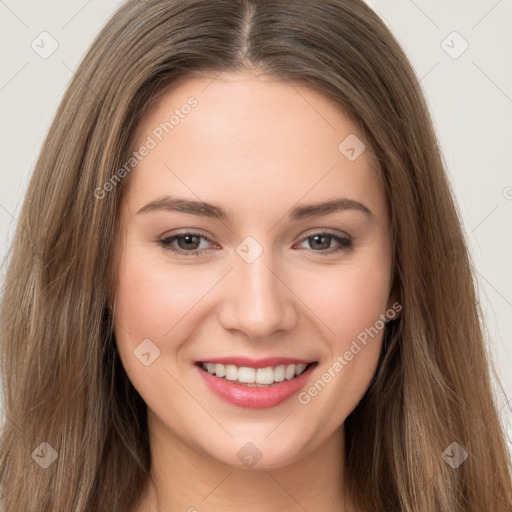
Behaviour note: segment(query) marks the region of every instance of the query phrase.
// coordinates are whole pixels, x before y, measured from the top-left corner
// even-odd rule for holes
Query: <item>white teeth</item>
[[[259,384],[272,384],[274,381],[274,370],[270,367],[266,367],[268,368],[260,368],[256,370],[255,382]]]
[[[238,368],[234,365],[226,365],[225,368],[225,378],[228,380],[237,380],[238,378]],[[223,366],[225,365],[221,365],[219,366]],[[213,373],[211,372],[209,371],[209,373]]]
[[[295,365],[288,365],[286,368],[285,372],[285,376],[286,380],[291,380],[295,375]]]
[[[274,369],[274,380],[277,382],[281,382],[285,380],[285,372],[286,366],[284,365],[280,365]]]
[[[224,377],[226,373],[226,370],[224,365],[220,364],[215,364],[215,372],[216,376],[220,377]]]
[[[237,381],[245,384],[266,385],[270,385],[276,382],[281,382],[285,380],[290,380],[295,377],[300,375],[305,371],[307,364],[302,364],[280,365],[274,368],[270,367],[263,368],[239,367],[235,365],[227,365],[216,363],[202,363],[202,367],[209,373],[218,377],[225,378],[231,381]]]
[[[297,376],[301,374],[305,369],[306,368],[306,364],[298,364],[300,365],[296,365],[295,374],[295,376]]]
[[[240,367],[238,370],[238,380],[243,383],[254,383],[255,381],[256,370],[254,368],[244,367]]]

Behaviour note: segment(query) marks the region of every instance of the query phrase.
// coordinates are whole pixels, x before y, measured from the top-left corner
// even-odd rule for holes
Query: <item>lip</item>
[[[221,398],[229,403],[240,407],[258,409],[269,408],[277,406],[301,390],[305,385],[314,370],[318,366],[318,362],[311,363],[309,367],[299,376],[289,380],[273,384],[267,387],[253,387],[237,384],[224,378],[220,378],[210,374],[198,363],[194,365],[208,388]],[[220,359],[202,362],[217,362],[223,364]],[[258,366],[259,368],[273,365],[268,364],[265,366]],[[236,360],[229,357],[230,361]],[[285,359],[279,358],[280,362]]]
[[[301,364],[309,364],[315,361],[310,360],[282,357],[270,357],[259,359],[253,359],[245,357],[222,357],[224,358],[206,359],[196,362],[196,364],[203,363],[217,363],[227,365],[231,364],[240,367],[248,367],[258,369],[258,368],[275,367],[280,365]]]

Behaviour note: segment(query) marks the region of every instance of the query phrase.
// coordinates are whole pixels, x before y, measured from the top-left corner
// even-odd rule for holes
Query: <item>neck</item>
[[[148,408],[148,423],[151,451],[151,475],[153,482],[148,482],[146,494],[136,512],[171,512],[175,511],[200,512],[229,512],[243,510],[247,512],[280,512],[284,510],[301,510],[331,512],[354,512],[345,484],[343,467],[345,458],[343,425],[300,459],[279,467],[260,469],[257,464],[251,467],[234,467],[223,463],[203,452],[194,449],[178,438]]]

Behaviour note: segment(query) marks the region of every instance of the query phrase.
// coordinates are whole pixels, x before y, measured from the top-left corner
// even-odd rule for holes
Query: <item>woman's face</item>
[[[363,396],[375,372],[381,346],[385,312],[392,309],[390,228],[384,190],[360,130],[338,106],[311,90],[262,76],[224,73],[215,78],[211,76],[184,80],[152,104],[138,130],[134,149],[138,165],[130,172],[121,211],[122,240],[115,315],[115,333],[121,360],[132,383],[147,404],[149,426],[153,441],[179,443],[202,455],[230,465],[254,465],[271,468],[298,460],[331,436],[339,435],[344,421]],[[290,369],[294,361],[310,365],[300,379],[290,377],[305,367]],[[220,375],[210,376],[199,363],[206,362]],[[273,385],[256,386],[238,382],[255,380]]]

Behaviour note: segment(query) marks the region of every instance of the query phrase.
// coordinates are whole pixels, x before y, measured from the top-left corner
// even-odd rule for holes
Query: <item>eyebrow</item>
[[[179,212],[204,217],[217,219],[223,221],[230,221],[232,217],[228,212],[221,207],[205,202],[166,196],[159,199],[152,201],[141,208],[136,214],[159,211]],[[309,218],[314,218],[328,215],[337,212],[351,210],[360,211],[369,217],[373,217],[373,212],[360,202],[346,198],[335,198],[324,202],[314,203],[296,206],[288,213],[289,220],[294,221]]]

